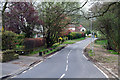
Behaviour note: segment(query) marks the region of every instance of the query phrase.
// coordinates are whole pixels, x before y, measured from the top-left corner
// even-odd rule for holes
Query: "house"
[[[85,32],[86,30],[82,25],[78,26],[77,26],[73,24],[69,24],[68,26],[68,30],[71,30],[73,32]]]
[[[43,27],[44,26],[40,25],[39,30],[36,26],[34,29],[34,35],[35,33],[34,38],[41,38],[39,37],[43,38]]]

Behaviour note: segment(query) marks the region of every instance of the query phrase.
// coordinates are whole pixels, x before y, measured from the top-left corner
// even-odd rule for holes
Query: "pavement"
[[[0,71],[2,71],[2,74],[0,74],[0,78],[3,77],[10,76],[8,75],[13,75],[27,69],[28,68],[34,63],[37,62],[41,61],[44,59],[41,57],[37,57],[23,56],[19,56],[19,59],[18,59],[11,61],[3,63],[0,63],[1,69],[0,67]]]
[[[86,46],[92,41],[90,40],[92,39],[88,38],[87,39],[80,41],[74,44],[69,45],[60,51],[59,51],[53,55],[49,56],[48,58],[32,67],[28,70],[23,72],[22,74],[14,76],[14,78],[60,78],[58,79],[65,78],[106,78],[106,75],[98,68],[83,55],[83,51]]]

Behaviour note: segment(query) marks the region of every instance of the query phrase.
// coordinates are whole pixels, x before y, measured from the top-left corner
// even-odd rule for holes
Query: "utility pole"
[[[91,25],[90,24],[91,30],[91,43],[90,46],[93,54],[94,48],[93,50],[94,46],[94,34],[93,29],[93,25],[92,21],[93,19],[92,18],[90,19]],[[89,12],[90,16],[92,17],[92,12],[91,11]]]

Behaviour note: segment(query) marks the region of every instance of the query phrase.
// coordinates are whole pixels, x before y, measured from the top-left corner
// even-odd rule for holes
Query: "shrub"
[[[77,32],[72,32],[67,36],[69,40],[71,39],[75,39],[83,37],[81,33]]]
[[[17,35],[16,38],[17,38],[15,42],[16,44],[21,45],[23,44],[23,39],[24,41],[25,36],[21,34],[22,35]]]
[[[2,33],[2,50],[13,49],[15,49],[16,45],[15,43],[16,39],[16,33],[14,33],[10,31],[6,31]]]
[[[7,51],[3,51],[2,54],[2,62],[5,62],[10,61],[16,59],[20,58],[19,57],[19,55],[14,53],[16,52],[13,50],[5,50]]]

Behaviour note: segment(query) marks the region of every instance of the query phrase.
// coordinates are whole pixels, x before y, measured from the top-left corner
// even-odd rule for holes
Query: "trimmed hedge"
[[[45,45],[45,39],[41,38],[26,38],[23,43],[24,46],[26,51],[33,51],[34,49]]]
[[[16,51],[12,50],[5,50],[7,51],[3,51],[2,54],[2,62],[5,62],[17,59],[19,59],[19,55],[14,52]]]
[[[71,39],[75,39],[83,37],[85,37],[85,34],[83,33],[75,32],[71,32],[71,33],[67,35],[68,39],[70,40]]]
[[[16,45],[15,43],[16,39],[16,33],[14,33],[10,31],[6,31],[2,33],[2,50],[13,49],[15,49]]]

